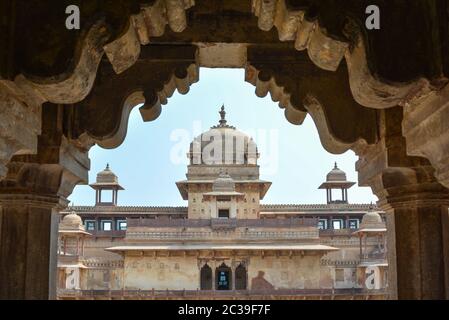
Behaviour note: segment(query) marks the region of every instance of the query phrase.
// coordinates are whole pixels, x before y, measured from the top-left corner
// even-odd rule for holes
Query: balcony
[[[316,219],[307,218],[303,219],[224,219],[216,219],[128,219],[128,230],[126,234],[127,239],[132,240],[155,240],[176,241],[185,240],[196,241],[217,239],[248,240],[259,240],[264,239],[281,240],[318,239],[318,230],[316,227]]]
[[[386,264],[387,262],[386,252],[380,252],[376,253],[364,254],[361,259],[361,264],[367,265],[382,264]]]
[[[185,240],[196,241],[218,239],[250,240],[259,240],[263,239],[280,240],[295,240],[314,239],[318,238],[318,230],[288,231],[266,231],[262,230],[250,231],[236,231],[232,229],[217,229],[219,230],[203,231],[134,231],[128,230],[126,237],[130,240],[157,240],[174,241]]]
[[[94,230],[90,231],[87,231],[92,234],[93,237],[98,238],[124,238],[126,234],[126,230],[114,230],[110,231],[98,230]]]
[[[237,219],[223,219],[217,218],[219,219],[211,219],[211,228],[214,230],[226,230],[233,229],[237,228]]]
[[[358,230],[356,229],[352,229],[347,228],[343,229],[323,229],[319,230],[320,237],[321,236],[331,236],[329,237],[338,236],[342,236],[351,237],[354,232]]]
[[[228,226],[234,228],[242,228],[246,227],[251,228],[284,228],[307,227],[317,227],[317,219],[313,218],[303,218],[281,219],[131,219],[133,218],[127,220],[128,228],[137,227],[164,228],[202,228],[222,225],[223,226]]]

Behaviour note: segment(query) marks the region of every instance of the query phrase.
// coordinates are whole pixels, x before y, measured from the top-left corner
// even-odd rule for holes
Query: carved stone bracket
[[[5,177],[7,170],[7,164],[14,154],[36,153],[37,149],[37,137],[41,131],[41,102],[34,99],[25,92],[16,86],[12,81],[0,80],[0,178]]]
[[[114,148],[121,144],[126,136],[128,119],[132,108],[139,104],[143,104],[140,111],[144,121],[151,121],[157,118],[161,112],[161,105],[164,105],[177,89],[180,94],[185,94],[189,91],[190,85],[198,81],[199,69],[196,60],[197,50],[195,46],[153,46],[145,46],[139,59],[133,66],[122,73],[117,75],[107,64],[103,64],[99,71],[97,84],[88,97],[81,103],[75,106],[75,111],[77,122],[75,136],[86,132],[101,146],[105,148]]]
[[[141,51],[140,45],[146,45],[150,43],[150,38],[163,35],[167,24],[175,32],[182,32],[187,26],[186,10],[194,5],[194,0],[158,0],[150,5],[141,5],[140,12],[130,17],[128,27],[124,33],[116,40],[104,46],[104,50],[114,69],[117,74],[121,73],[133,65],[137,60]]]
[[[314,65],[303,52],[297,52],[291,47],[279,49],[256,46],[249,46],[248,51],[248,63],[246,69],[246,80],[256,86],[256,94],[261,98],[270,92],[273,101],[279,101],[279,106],[285,110],[286,117],[292,124],[301,124],[307,113],[311,115],[317,127],[323,146],[331,153],[342,153],[349,149],[375,143],[378,137],[377,126],[377,112],[363,107],[353,100],[349,87],[347,74],[343,63],[335,72],[321,70]],[[337,96],[331,92],[338,92]]]
[[[387,229],[389,260],[389,274],[390,298],[411,299],[438,299],[447,298],[449,287],[449,272],[447,266],[449,262],[449,247],[446,242],[447,236],[447,230],[449,198],[449,191],[436,181],[434,174],[434,169],[425,158],[407,156],[405,142],[402,135],[400,125],[402,121],[402,107],[384,110],[380,117],[381,139],[378,143],[356,151],[360,158],[356,165],[359,175],[359,185],[364,186],[370,186],[379,199],[378,206],[387,213]]]
[[[104,53],[103,48],[110,35],[107,26],[101,19],[88,31],[86,35],[79,40],[78,47],[74,57],[75,63],[72,69],[62,74],[48,78],[26,77],[23,75],[17,75],[15,81],[22,89],[35,92],[33,93],[39,96],[45,101],[56,103],[68,104],[77,102],[85,98],[90,91],[94,83],[98,66]]]
[[[310,7],[305,4],[301,7],[293,8],[288,0],[252,0],[252,11],[258,18],[258,27],[265,31],[271,30],[273,26],[277,28],[280,41],[293,41],[297,50],[307,50],[309,57],[313,63],[324,70],[336,71],[344,58],[345,58],[349,74],[350,87],[355,100],[360,104],[367,107],[380,109],[394,107],[408,100],[410,96],[420,91],[430,91],[439,89],[431,85],[428,80],[421,78],[409,83],[395,83],[383,81],[370,71],[367,58],[366,48],[363,35],[356,23],[348,17],[346,25],[342,27],[339,38],[329,34],[327,30],[320,24],[317,12],[313,16],[309,11]]]
[[[404,117],[402,125],[403,133],[407,143],[407,152],[409,155],[423,157],[427,158],[435,169],[435,175],[440,183],[449,188],[449,86],[447,86],[439,92],[431,92],[430,94],[418,97],[404,106]]]

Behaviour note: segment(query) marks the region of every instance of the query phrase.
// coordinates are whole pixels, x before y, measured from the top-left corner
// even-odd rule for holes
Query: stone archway
[[[140,112],[145,120],[154,120],[174,90],[187,94],[190,85],[198,80],[198,67],[245,67],[247,80],[255,85],[258,97],[270,93],[291,123],[300,124],[307,112],[312,116],[317,126],[323,146],[330,152],[340,153],[352,148],[360,158],[357,166],[360,184],[372,187],[390,218],[391,242],[396,250],[390,250],[392,267],[393,298],[449,298],[449,249],[447,245],[449,166],[449,109],[448,78],[449,72],[448,17],[441,13],[447,12],[447,4],[444,0],[414,4],[375,0],[388,14],[383,30],[372,32],[363,29],[364,9],[359,0],[299,2],[295,0],[168,1],[164,0],[99,2],[82,10],[86,22],[79,33],[57,27],[64,18],[64,1],[53,1],[51,14],[42,2],[26,3],[4,0],[0,11],[7,30],[0,32],[0,47],[9,49],[0,53],[0,176],[4,178],[0,186],[0,200],[3,208],[0,247],[3,262],[14,256],[16,266],[14,280],[10,280],[7,265],[0,265],[0,282],[9,284],[0,288],[0,298],[52,298],[47,279],[52,265],[52,239],[42,235],[55,233],[53,218],[77,183],[86,183],[89,166],[88,150],[95,143],[107,148],[117,147],[125,137],[129,112],[137,103],[145,103]],[[26,219],[42,216],[40,228]],[[105,11],[105,19],[94,20],[97,10]],[[7,243],[17,243],[17,251],[13,253]],[[412,266],[403,263],[404,257],[411,257]],[[39,274],[32,270],[31,265],[40,265]],[[32,24],[46,21],[45,28]],[[37,241],[27,243],[26,234]],[[25,279],[37,279],[26,286]],[[50,34],[54,41],[45,41]]]

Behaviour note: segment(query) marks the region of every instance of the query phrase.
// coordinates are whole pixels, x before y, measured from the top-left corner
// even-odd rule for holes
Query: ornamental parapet
[[[168,228],[177,228],[181,227],[188,228],[194,228],[211,227],[214,225],[223,225],[232,226],[236,228],[283,228],[306,227],[316,227],[318,220],[314,218],[275,219],[131,219],[133,218],[127,220],[128,228],[137,227]]]
[[[221,230],[219,231],[209,231],[211,232],[203,231],[188,231],[172,232],[166,231],[158,232],[138,231],[134,232],[128,231],[126,237],[129,240],[195,240],[218,239],[229,238],[243,240],[267,240],[265,239],[281,240],[316,239],[318,236],[318,230],[302,231],[286,231],[282,232],[270,231],[245,231],[241,232],[235,231],[227,231]]]

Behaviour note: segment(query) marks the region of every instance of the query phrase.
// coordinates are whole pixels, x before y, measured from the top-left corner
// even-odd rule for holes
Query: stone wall
[[[289,256],[271,257],[251,257],[248,269],[248,281],[249,289],[256,290],[272,288],[275,289],[317,289],[320,285],[320,257],[317,255],[306,256],[303,257],[299,256],[287,257]]]
[[[154,288],[161,290],[165,289],[176,290],[196,290],[199,286],[199,270],[196,257],[144,257],[126,256],[124,267],[124,285],[125,289],[143,289],[150,290]]]

